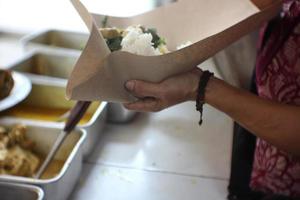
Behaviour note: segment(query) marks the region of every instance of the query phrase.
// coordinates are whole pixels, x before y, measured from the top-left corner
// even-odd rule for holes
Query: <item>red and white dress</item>
[[[260,52],[262,56],[258,55],[258,60],[256,68],[256,78],[258,93],[259,97],[286,104],[300,106],[300,25],[299,21],[300,11],[300,0],[290,0],[284,2],[283,13],[287,18],[284,29],[286,29],[288,25],[291,29],[284,41],[273,54],[274,55],[268,53],[277,48],[275,43],[280,43],[279,35],[284,35],[277,29],[277,36],[271,33],[270,40],[265,43],[264,50]],[[293,197],[300,198],[300,159],[293,156],[273,146],[267,142],[258,138],[256,146],[253,168],[251,181],[250,185],[252,189],[268,193],[279,194]],[[272,56],[269,62],[265,61]],[[280,30],[280,25],[276,27]],[[292,20],[294,24],[291,26]]]

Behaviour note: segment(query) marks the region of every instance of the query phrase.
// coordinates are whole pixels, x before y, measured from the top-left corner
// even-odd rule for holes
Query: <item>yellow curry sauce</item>
[[[2,113],[1,116],[7,116],[19,118],[34,120],[45,121],[58,122],[60,121],[62,116],[67,112],[68,112],[68,109],[55,108],[39,107],[28,105],[19,105],[7,111]],[[83,117],[79,123],[81,125],[88,123],[91,119],[94,113],[95,112],[88,111]]]

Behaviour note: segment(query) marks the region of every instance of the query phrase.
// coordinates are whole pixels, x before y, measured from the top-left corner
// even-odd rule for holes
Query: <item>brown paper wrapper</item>
[[[159,82],[170,76],[189,71],[219,51],[253,30],[263,23],[277,14],[281,5],[280,1],[275,1],[271,4],[263,5],[256,5],[248,0],[184,0],[169,4],[146,13],[128,18],[108,17],[108,24],[113,27],[125,28],[131,25],[135,25],[140,24],[146,27],[152,27],[157,29],[159,34],[166,39],[168,48],[172,52],[167,54],[158,56],[141,56],[121,51],[111,52],[107,46],[105,41],[98,29],[99,29],[105,16],[98,14],[90,13],[82,3],[78,0],[71,0],[74,6],[90,31],[90,37],[69,79],[67,87],[67,98],[74,100],[89,101],[130,102],[136,99],[126,91],[124,85],[126,81],[134,79],[152,82]],[[193,44],[180,50],[175,47],[185,43],[190,40]]]

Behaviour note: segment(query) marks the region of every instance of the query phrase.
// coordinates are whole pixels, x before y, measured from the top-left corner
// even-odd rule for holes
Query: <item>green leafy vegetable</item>
[[[160,45],[166,45],[166,42],[164,38],[160,38],[158,47]]]
[[[106,42],[109,48],[112,52],[115,51],[120,50],[121,48],[121,43],[123,38],[121,37],[122,36],[113,38],[109,39],[106,39]]]
[[[152,36],[152,40],[151,42],[153,43],[153,47],[156,48],[160,45],[165,45],[166,43],[164,39],[159,37],[157,33],[157,30],[155,28],[151,28],[145,29],[145,27],[141,26],[141,28],[144,34],[145,33],[150,33]]]
[[[108,20],[108,16],[105,16],[103,20],[102,21],[102,28],[106,28],[107,26]]]

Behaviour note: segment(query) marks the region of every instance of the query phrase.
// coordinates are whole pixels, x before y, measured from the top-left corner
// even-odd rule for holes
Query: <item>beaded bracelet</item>
[[[199,125],[202,125],[203,119],[202,120],[203,112],[203,106],[205,103],[204,98],[205,100],[205,90],[209,80],[214,74],[208,71],[203,71],[203,72],[200,78],[199,82],[197,95],[196,102],[196,110],[200,112],[200,118]]]

